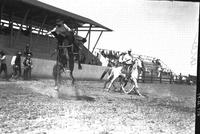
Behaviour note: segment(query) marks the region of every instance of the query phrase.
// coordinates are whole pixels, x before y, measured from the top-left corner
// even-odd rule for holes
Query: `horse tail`
[[[106,68],[108,69],[105,69],[100,78],[101,81],[108,72],[110,74],[111,73],[111,69],[110,68]]]

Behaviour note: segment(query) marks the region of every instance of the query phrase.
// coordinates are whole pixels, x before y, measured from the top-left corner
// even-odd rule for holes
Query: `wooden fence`
[[[158,74],[153,70],[149,71],[151,72],[143,71],[142,75],[138,76],[138,82],[147,83],[152,83],[156,82],[163,83],[168,83],[172,84],[174,82],[174,78],[172,74],[173,73],[168,73],[160,72],[160,76],[158,76]]]

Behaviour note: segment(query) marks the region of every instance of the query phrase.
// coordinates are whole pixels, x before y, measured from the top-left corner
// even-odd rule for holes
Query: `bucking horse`
[[[72,85],[74,85],[74,81],[75,81],[73,74],[74,66],[74,51],[73,49],[75,44],[74,43],[74,33],[72,32],[70,32],[67,39],[61,39],[64,38],[60,36],[55,33],[52,33],[58,41],[58,43],[56,50],[57,55],[56,62],[56,63],[53,68],[53,75],[55,83],[55,90],[58,90],[61,83],[61,74],[63,73],[67,73],[66,69],[68,65],[69,73],[69,77],[70,75]],[[61,40],[63,41],[62,44],[58,44],[60,43],[59,41]]]
[[[138,77],[138,69],[143,67],[139,59],[136,58],[133,62],[131,66],[128,66],[126,70],[125,71],[123,65],[118,66],[114,66],[105,70],[102,75],[100,79],[104,79],[103,78],[107,72],[109,75],[106,81],[105,80],[104,88],[106,88],[106,86],[109,82],[109,84],[108,88],[107,86],[108,92],[113,84],[114,87],[114,83],[118,77],[120,84],[121,91],[122,89],[124,93],[128,94],[132,92],[134,90],[137,95],[141,96],[143,95],[139,92],[138,87],[137,81]]]

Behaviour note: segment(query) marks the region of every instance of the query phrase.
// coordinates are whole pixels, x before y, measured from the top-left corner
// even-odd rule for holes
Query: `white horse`
[[[111,70],[110,75],[108,77],[106,82],[105,83],[105,87],[107,83],[110,82],[109,86],[108,87],[108,91],[109,91],[114,82],[117,78],[121,76],[122,77],[121,80],[124,80],[120,82],[120,85],[124,93],[129,94],[133,89],[138,95],[142,96],[138,90],[138,86],[137,82],[138,76],[138,67],[142,67],[141,61],[139,59],[135,59],[133,62],[133,64],[131,68],[129,65],[128,70],[130,70],[130,77],[127,79],[130,80],[132,85],[131,89],[128,90],[130,91],[126,91],[125,87],[128,81],[126,81],[127,77],[127,75],[124,71],[123,73],[123,66],[116,67],[112,67]],[[133,83],[134,81],[134,85]]]

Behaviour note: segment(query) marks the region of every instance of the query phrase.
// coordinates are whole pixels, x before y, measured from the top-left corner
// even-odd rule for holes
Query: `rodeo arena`
[[[140,54],[135,54],[130,48],[125,51],[118,51],[103,49],[97,45],[103,33],[108,32],[112,33],[113,30],[88,18],[63,10],[36,0],[0,0],[0,62],[1,66],[0,71],[0,133],[5,134],[9,133],[16,134],[62,134],[66,133],[103,134],[165,134],[193,134],[195,131],[195,110],[196,76],[191,75],[185,76],[180,73],[176,74],[159,57],[153,57]],[[92,33],[99,33],[91,52],[91,43]]]

